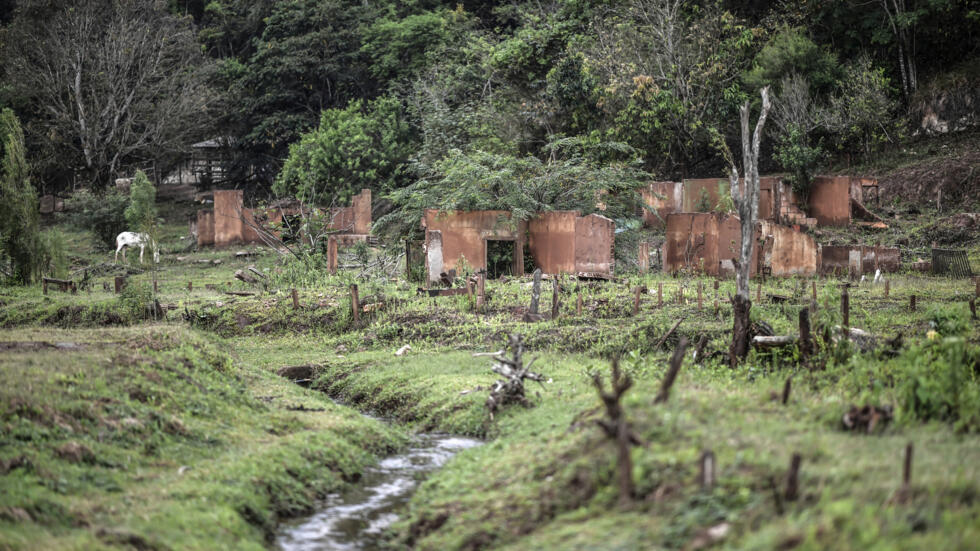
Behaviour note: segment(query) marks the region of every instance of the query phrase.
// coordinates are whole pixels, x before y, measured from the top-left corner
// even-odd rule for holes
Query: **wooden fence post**
[[[841,302],[841,307],[843,322],[843,326],[845,333],[849,334],[849,326],[850,328],[849,319],[849,295],[846,284],[842,289]]]
[[[46,279],[45,278],[42,282],[42,286],[43,294],[46,295],[48,294],[48,283]]]
[[[576,301],[576,313],[577,317],[582,315],[583,302],[582,297],[580,292],[577,296]]]
[[[560,286],[558,280],[558,276],[557,274],[553,276],[552,281],[553,292],[552,299],[552,320],[558,319],[559,309],[559,294]]]
[[[700,312],[703,306],[703,297],[702,299],[703,291],[703,283],[699,281],[697,289],[697,307]]]
[[[916,309],[916,297],[914,294],[910,296],[910,311],[915,313]]]
[[[293,308],[295,310],[299,309],[299,305],[297,289],[293,288],[291,291],[291,293]]]
[[[662,308],[663,306],[663,282],[658,282],[658,308]]]
[[[812,295],[812,300],[815,304],[817,301],[816,281],[812,282],[811,281]]]
[[[798,476],[802,458],[799,453],[794,453],[791,458],[790,468],[787,475],[786,488],[784,498],[788,501],[793,501],[797,499],[799,495],[799,480]]]
[[[187,286],[188,291],[191,292],[193,291],[193,285],[192,281],[188,281]]]
[[[155,278],[153,281],[153,290],[154,294],[157,294],[158,292],[158,282]]]
[[[114,281],[114,289],[117,294],[121,292],[126,285],[126,276],[115,276]]]
[[[642,290],[642,286],[637,286],[634,290],[634,298],[633,313],[633,317],[639,315],[641,294]]]
[[[808,361],[811,352],[810,329],[810,321],[809,310],[805,307],[799,311],[800,350],[801,356],[804,362]]]
[[[353,320],[355,324],[359,324],[360,318],[360,310],[358,292],[358,287],[355,283],[350,286],[351,300],[352,310],[353,316]]]
[[[885,286],[884,293],[885,298],[888,298],[890,293],[890,280],[886,280],[885,282]]]
[[[485,306],[485,272],[480,272],[478,276],[477,293],[477,309],[482,312]]]
[[[328,272],[331,274],[336,274],[338,266],[338,245],[336,236],[332,235],[328,237],[328,248],[327,252]]]
[[[911,481],[911,477],[913,454],[913,443],[909,442],[906,447],[903,465],[903,489],[907,490],[909,488]]]
[[[757,287],[756,302],[760,304],[761,304],[762,290],[762,282],[760,281]]]

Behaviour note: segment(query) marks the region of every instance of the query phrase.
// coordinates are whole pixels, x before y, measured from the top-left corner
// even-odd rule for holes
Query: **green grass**
[[[96,330],[8,330],[0,332],[2,342],[78,343],[79,349],[6,350],[0,357],[0,457],[6,466],[0,484],[0,548],[88,548],[132,545],[145,548],[202,549],[261,549],[280,518],[308,511],[316,498],[356,480],[363,468],[404,443],[397,431],[329,401],[321,394],[304,390],[252,365],[248,358],[230,358],[222,344],[191,330],[167,324],[132,328]]]

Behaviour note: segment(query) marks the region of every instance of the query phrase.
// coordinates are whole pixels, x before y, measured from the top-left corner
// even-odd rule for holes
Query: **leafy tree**
[[[831,99],[827,123],[829,129],[834,132],[837,145],[842,150],[859,149],[868,160],[884,143],[897,141],[901,136],[901,121],[893,117],[898,106],[892,95],[890,81],[885,75],[884,69],[876,67],[868,56],[861,56],[846,66],[839,90]]]
[[[184,152],[185,148],[207,131],[211,103],[215,95],[205,79],[208,70],[189,19],[170,15],[164,3],[156,2],[82,0],[78,2],[25,2],[7,32],[0,57],[13,94],[32,116],[27,128],[32,139],[42,147],[40,171],[57,172],[66,166],[83,172],[97,189],[106,187],[124,167],[149,160],[165,162]]]
[[[643,181],[649,181],[649,175],[641,170],[636,150],[620,143],[591,144],[581,138],[566,138],[550,142],[545,150],[550,154],[546,161],[534,156],[518,156],[480,151],[465,152],[454,149],[442,160],[434,164],[419,181],[390,194],[397,210],[378,221],[377,227],[382,231],[406,232],[416,225],[424,209],[508,210],[513,213],[513,220],[527,220],[537,212],[555,210],[577,210],[585,214],[600,211],[600,201],[605,208],[601,213],[613,218],[625,218],[632,215],[639,200],[636,191]],[[596,161],[604,157],[616,160]]]
[[[67,202],[66,206],[70,214],[70,221],[77,229],[85,231],[92,231],[98,242],[104,249],[114,249],[116,236],[120,233],[127,230],[126,209],[129,204],[129,197],[112,189],[99,194],[86,190],[76,191]]]
[[[17,117],[11,109],[5,108],[0,113],[0,243],[10,262],[12,271],[9,275],[18,282],[28,284],[40,277],[43,266],[42,260],[43,249],[39,234],[39,205],[35,189],[31,183],[24,142],[24,135]]]
[[[455,10],[429,11],[400,18],[382,18],[362,28],[363,44],[360,51],[369,58],[368,70],[379,82],[393,82],[398,80],[412,78],[420,73],[451,45],[459,45],[464,39],[463,33],[470,28],[471,18],[459,7]]]
[[[742,77],[747,89],[759,89],[772,84],[777,94],[781,92],[780,84],[783,78],[793,74],[801,76],[809,83],[813,94],[827,94],[834,88],[841,75],[841,69],[836,56],[828,50],[819,46],[808,37],[803,29],[795,27],[782,27],[765,45],[754,58],[751,68]]]
[[[138,170],[135,174],[130,187],[129,203],[124,212],[125,219],[131,231],[137,231],[152,234],[155,226],[157,217],[156,200],[156,189],[142,170]]]
[[[405,164],[411,151],[409,128],[403,116],[400,103],[392,97],[383,97],[370,102],[356,100],[343,109],[328,109],[322,113],[319,127],[305,135],[290,147],[290,154],[273,188],[278,195],[294,195],[304,201],[314,203],[330,196],[340,202],[345,202],[360,189],[365,187],[386,191],[400,186]]]
[[[814,170],[825,154],[818,135],[827,131],[826,124],[828,116],[825,108],[815,102],[810,93],[810,85],[805,77],[793,73],[783,77],[780,83],[780,92],[772,112],[774,140],[773,157],[784,169],[790,172],[789,180],[802,203],[806,204]]]

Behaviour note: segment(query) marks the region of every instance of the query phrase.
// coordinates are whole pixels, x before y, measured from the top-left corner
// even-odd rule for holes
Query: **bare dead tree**
[[[617,447],[617,474],[619,490],[619,502],[621,506],[628,505],[632,500],[634,493],[634,484],[632,476],[632,462],[630,454],[630,446],[643,445],[642,439],[631,429],[620,401],[625,392],[631,388],[633,382],[629,375],[622,373],[619,367],[618,358],[614,358],[612,362],[609,392],[607,392],[601,376],[598,372],[593,373],[592,380],[606,409],[606,418],[596,420],[597,424],[602,428],[608,438],[613,439]]]
[[[516,403],[528,408],[531,404],[526,397],[524,385],[524,380],[530,380],[542,383],[545,378],[540,374],[530,371],[530,367],[537,358],[533,358],[526,366],[523,359],[524,350],[523,336],[518,334],[511,334],[505,348],[495,352],[473,354],[473,357],[490,357],[496,362],[490,369],[503,377],[492,385],[486,403],[492,421],[495,413],[504,405]],[[509,349],[510,356],[506,355]]]
[[[198,46],[192,21],[169,14],[165,4],[156,2],[82,0],[23,9],[7,31],[0,56],[11,88],[38,114],[27,129],[47,154],[40,162],[83,170],[96,185],[105,186],[125,167],[152,161],[172,160],[209,130],[210,108],[219,98],[206,79],[209,63]]]
[[[733,300],[733,338],[730,351],[730,360],[732,365],[746,356],[749,348],[750,310],[749,278],[754,245],[754,232],[758,211],[759,186],[758,160],[764,125],[771,105],[768,86],[761,90],[762,107],[754,132],[750,137],[750,104],[747,100],[740,109],[741,123],[744,177],[740,181],[738,171],[733,160],[730,175],[731,195],[740,219],[741,247],[739,260],[736,269],[736,294]]]

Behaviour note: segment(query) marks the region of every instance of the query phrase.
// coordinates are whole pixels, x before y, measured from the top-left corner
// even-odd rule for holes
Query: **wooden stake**
[[[799,481],[798,479],[799,471],[802,459],[799,453],[794,453],[791,458],[791,461],[789,471],[787,475],[786,486],[784,497],[786,501],[795,501],[799,496]]]
[[[328,248],[327,252],[328,272],[331,274],[336,274],[338,266],[338,245],[336,236],[328,236]]]
[[[297,289],[293,288],[291,291],[292,302],[294,311],[299,309],[299,307],[298,294]]]
[[[812,350],[810,332],[810,321],[809,310],[806,308],[802,308],[799,313],[800,349],[801,356],[804,362],[808,360]]]
[[[43,294],[46,295],[48,294],[48,283],[46,279],[42,281],[42,286]]]
[[[911,476],[913,456],[913,443],[909,442],[906,446],[903,467],[903,488],[909,488],[911,481]]]
[[[154,279],[153,282],[153,290],[154,294],[157,294],[158,292],[158,284],[157,280]]]
[[[719,286],[719,282],[716,278],[713,283],[714,292],[714,296],[717,301],[718,296]]]
[[[559,309],[559,288],[560,288],[557,275],[554,275],[552,279],[553,294],[552,297],[552,307],[551,311],[552,315],[552,320],[558,319]]]
[[[654,401],[654,403],[663,403],[668,400],[671,388],[681,367],[688,342],[686,337],[681,337],[677,347],[670,361],[668,372],[663,379],[660,391]]]
[[[116,276],[114,279],[114,289],[117,294],[121,292],[126,285],[126,280],[125,276]]]
[[[480,272],[478,276],[477,301],[477,307],[478,311],[482,311],[485,305],[485,272]]]
[[[353,316],[353,320],[355,324],[359,324],[360,320],[360,310],[358,292],[358,287],[355,283],[350,286],[351,300],[352,310]]]
[[[633,316],[637,316],[639,314],[640,306],[641,295],[643,288],[642,286],[637,286],[634,290],[634,299],[633,312]]]
[[[792,376],[788,376],[785,382],[783,390],[781,402],[783,406],[787,405],[790,396],[791,390],[791,384]]]
[[[815,303],[817,300],[816,282],[814,281],[815,282],[811,282],[812,296],[812,301]]]
[[[577,296],[576,301],[576,313],[577,317],[582,315],[583,304],[583,300],[580,292]]]
[[[916,297],[914,294],[910,296],[910,311],[915,313],[916,309]]]
[[[662,308],[663,306],[663,284],[662,282],[658,282],[658,308]]]
[[[681,285],[679,285],[678,288],[677,300],[678,304],[684,304],[684,287]]]
[[[846,286],[844,286],[842,290],[841,301],[841,307],[843,322],[843,327],[846,333],[850,327],[849,320],[849,294]]]
[[[697,307],[699,311],[702,310],[703,302],[702,304],[703,283],[699,281],[697,289]]]
[[[885,286],[884,293],[885,298],[888,298],[890,293],[890,280],[886,280],[885,282]]]
[[[193,285],[192,281],[188,281],[187,286],[188,291],[191,292],[193,291]]]
[[[710,450],[705,450],[702,455],[699,462],[699,484],[702,490],[710,490],[714,485],[716,477],[716,463],[714,453]]]

